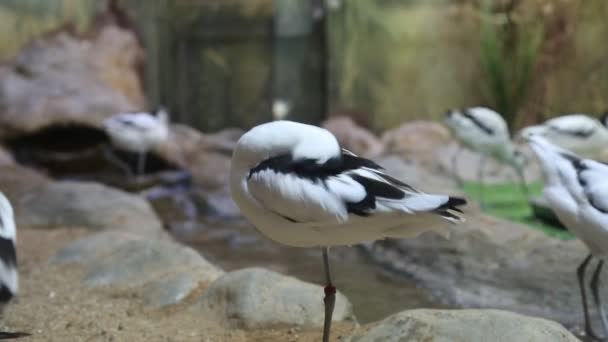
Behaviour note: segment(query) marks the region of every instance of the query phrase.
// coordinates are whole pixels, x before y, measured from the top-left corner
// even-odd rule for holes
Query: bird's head
[[[462,118],[462,113],[460,110],[456,109],[448,109],[444,114],[444,121],[450,130],[454,131],[454,130],[459,124]]]
[[[248,167],[252,167],[267,158],[287,154],[291,155],[293,159],[314,159],[320,162],[324,162],[340,153],[340,147],[335,137],[327,130],[319,127],[290,121],[286,121],[280,120],[258,125],[247,132],[238,140],[233,156],[233,163],[244,163]]]

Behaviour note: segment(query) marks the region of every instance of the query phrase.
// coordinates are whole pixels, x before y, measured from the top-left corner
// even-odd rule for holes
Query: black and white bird
[[[104,123],[104,128],[112,144],[116,147],[120,149],[138,154],[137,173],[141,175],[145,170],[145,164],[146,154],[151,150],[163,144],[169,137],[169,119],[168,112],[162,107],[156,111],[155,115],[145,112],[119,113],[107,119]]]
[[[551,119],[540,125],[531,126],[524,128],[518,133],[518,137],[525,138],[533,134],[545,137],[549,142],[586,158],[590,158],[595,159],[605,157],[604,153],[608,151],[608,111],[599,119],[583,114],[573,114],[561,116]]]
[[[548,142],[542,135],[526,135],[526,139],[537,156],[545,177],[544,196],[560,221],[578,238],[589,248],[590,253],[578,267],[577,273],[582,300],[584,313],[586,334],[595,339],[599,339],[592,328],[586,293],[585,274],[587,267],[594,257],[599,259],[589,285],[592,292],[593,299],[600,312],[601,319],[605,332],[608,333],[608,320],[604,311],[598,289],[600,275],[605,258],[608,254],[608,165],[602,164],[589,159],[583,159],[570,152]]]
[[[523,191],[527,196],[528,192],[523,169],[526,162],[524,155],[517,150],[511,140],[508,127],[502,116],[498,113],[488,108],[482,107],[472,107],[459,110],[450,110],[445,115],[445,122],[449,128],[464,147],[477,152],[481,155],[478,167],[478,181],[480,185],[480,197],[482,197],[483,179],[483,169],[486,158],[490,157],[500,162],[510,165],[515,171],[521,183]],[[454,155],[452,161],[453,174],[457,174],[457,164],[460,148]]]
[[[2,314],[7,304],[17,295],[19,286],[18,281],[16,246],[16,230],[13,210],[9,201],[1,191],[0,193],[0,314]],[[8,339],[29,336],[29,334],[18,332],[6,332],[0,331],[0,339]]]
[[[264,235],[277,242],[294,247],[322,247],[326,281],[324,341],[328,341],[336,289],[331,280],[328,257],[329,246],[349,245],[386,238],[404,238],[413,237],[425,231],[446,232],[445,220],[454,223],[463,221],[461,207],[467,203],[463,198],[423,193],[389,175],[377,164],[341,148],[335,137],[327,130],[319,127],[288,121],[275,121],[254,127],[240,138],[233,154],[230,179],[232,195],[242,214]]]

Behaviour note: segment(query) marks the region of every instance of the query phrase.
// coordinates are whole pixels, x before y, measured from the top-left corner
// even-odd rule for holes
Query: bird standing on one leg
[[[335,288],[331,280],[327,251],[330,246],[350,245],[389,237],[398,238],[414,237],[423,232],[433,230],[440,232],[447,228],[440,221],[445,220],[456,223],[462,221],[460,207],[467,203],[463,198],[426,194],[390,176],[378,165],[341,148],[336,139],[330,132],[322,128],[288,121],[276,121],[254,127],[239,139],[232,160],[230,180],[232,196],[244,216],[264,235],[277,242],[294,247],[322,247],[326,284],[324,341],[328,341],[335,294]]]
[[[1,191],[0,194],[0,313],[3,313],[6,304],[18,294],[18,277],[17,266],[16,243],[16,230],[13,211],[12,207],[9,201]],[[10,339],[28,336],[31,334],[19,332],[4,332],[0,331],[0,339]]]
[[[585,331],[587,335],[595,339],[599,339],[598,335],[593,331],[587,300],[585,278],[586,269],[594,257],[600,259],[592,276],[590,287],[595,305],[599,308],[604,330],[608,334],[608,321],[604,312],[598,290],[599,278],[603,265],[603,259],[608,252],[608,166],[586,159],[582,159],[570,152],[551,144],[541,136],[532,134],[526,137],[530,145],[537,156],[545,177],[545,186],[543,191],[551,208],[563,224],[589,248],[590,253],[582,262],[577,269],[577,274],[582,300],[585,322]]]
[[[460,110],[450,110],[445,115],[445,121],[447,125],[461,143],[467,148],[481,154],[478,166],[478,181],[480,185],[480,199],[483,195],[483,168],[486,157],[491,157],[500,162],[510,165],[515,171],[520,181],[524,194],[528,197],[528,191],[524,175],[523,169],[525,165],[525,159],[523,155],[517,151],[511,141],[507,124],[500,114],[490,109],[483,107],[473,107]],[[453,159],[452,166],[455,168],[457,160]],[[457,174],[457,169],[451,171]],[[483,206],[483,200],[479,200]]]
[[[112,144],[120,149],[132,152],[137,153],[137,174],[142,175],[145,171],[145,164],[146,154],[166,141],[169,135],[168,120],[168,113],[163,107],[157,110],[155,116],[145,112],[125,113],[119,113],[109,118],[105,121],[104,128],[110,139]]]

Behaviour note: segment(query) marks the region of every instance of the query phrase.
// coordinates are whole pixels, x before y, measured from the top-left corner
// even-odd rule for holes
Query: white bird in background
[[[0,313],[2,313],[8,302],[16,296],[18,292],[18,277],[17,266],[16,243],[16,230],[13,211],[12,207],[9,201],[1,191],[0,193]],[[27,333],[15,332],[0,332],[0,339],[8,339],[29,336]]]
[[[273,101],[272,108],[272,115],[274,120],[276,121],[285,119],[289,113],[291,109],[291,106],[289,102],[285,100],[281,99],[276,99]]]
[[[104,128],[111,141],[117,148],[138,154],[137,171],[139,175],[143,174],[145,170],[145,164],[146,154],[151,150],[161,145],[167,140],[169,135],[168,119],[168,112],[162,107],[157,110],[155,115],[145,112],[121,113],[114,115],[106,120],[104,124]]]
[[[433,230],[441,232],[446,228],[442,221],[462,222],[460,207],[466,204],[465,199],[443,195],[425,194],[386,174],[380,166],[341,148],[335,137],[327,130],[314,126],[287,121],[274,121],[253,128],[241,137],[233,154],[230,180],[232,196],[243,214],[262,234],[277,242],[294,247],[322,247],[326,281],[325,294],[325,310],[324,341],[328,341],[336,290],[331,280],[328,257],[329,246],[350,245],[389,237],[396,238],[413,237],[423,232]]]
[[[518,136],[524,138],[533,134],[541,135],[553,144],[587,158],[600,158],[602,153],[608,149],[608,111],[599,120],[595,118],[582,114],[574,114],[562,116],[551,119],[540,125],[526,127],[519,132]]]
[[[526,139],[537,156],[545,177],[545,186],[543,192],[551,208],[562,223],[589,248],[590,253],[577,268],[577,273],[582,300],[585,322],[585,331],[588,336],[598,339],[592,328],[587,302],[585,278],[586,269],[593,256],[600,259],[593,274],[589,285],[592,292],[593,299],[600,312],[604,329],[608,334],[608,321],[598,292],[599,278],[605,258],[608,253],[608,166],[588,159],[581,159],[572,153],[552,144],[540,135],[526,135]]]
[[[482,107],[473,107],[460,110],[450,110],[445,115],[445,122],[449,128],[464,147],[482,154],[478,166],[478,181],[480,185],[480,201],[483,205],[482,191],[483,185],[483,171],[484,163],[487,157],[491,157],[498,161],[512,166],[520,180],[524,194],[528,195],[528,191],[524,176],[523,169],[525,165],[525,157],[514,146],[510,138],[509,131],[506,123],[500,114],[488,108]],[[453,155],[452,162],[453,173],[458,174],[457,169],[457,165],[459,150]]]

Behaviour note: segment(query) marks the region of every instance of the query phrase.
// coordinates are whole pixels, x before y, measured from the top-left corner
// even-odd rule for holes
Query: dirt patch
[[[23,331],[32,333],[31,337],[23,339],[23,341],[162,341],[233,341],[237,342],[246,341],[260,342],[265,341],[320,341],[321,329],[307,329],[293,328],[261,330],[257,331],[226,330],[197,316],[188,314],[184,304],[160,310],[150,309],[143,306],[141,300],[127,291],[119,291],[113,288],[89,289],[82,285],[83,270],[79,266],[50,264],[49,260],[60,247],[91,232],[84,229],[69,229],[47,230],[20,229],[18,247],[20,262],[20,297],[6,308],[1,328],[10,331]],[[351,323],[336,323],[333,336],[335,341],[340,341],[354,329]]]

